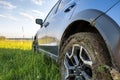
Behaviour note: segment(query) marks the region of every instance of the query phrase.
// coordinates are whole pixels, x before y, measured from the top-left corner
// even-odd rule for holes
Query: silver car
[[[42,51],[44,52],[54,59],[59,62],[61,73],[61,80],[120,80],[120,28],[120,0],[68,0],[59,0],[51,10],[44,21],[41,19],[36,19],[36,23],[40,25],[41,27],[36,34],[33,43],[33,47],[34,51]]]

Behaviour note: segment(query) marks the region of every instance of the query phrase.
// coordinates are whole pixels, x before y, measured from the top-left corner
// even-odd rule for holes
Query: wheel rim
[[[71,50],[66,51],[65,57],[64,60],[65,76],[65,80],[91,80],[92,76],[92,63],[93,63],[89,54],[88,53],[88,52],[84,47],[79,45],[80,44],[75,44],[69,49]]]

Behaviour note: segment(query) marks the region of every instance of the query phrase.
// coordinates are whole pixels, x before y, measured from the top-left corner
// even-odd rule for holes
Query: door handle
[[[43,25],[46,27],[51,23],[47,22]]]
[[[71,11],[72,8],[75,7],[76,3],[74,3],[71,5],[66,9],[65,10],[64,12],[68,12]]]

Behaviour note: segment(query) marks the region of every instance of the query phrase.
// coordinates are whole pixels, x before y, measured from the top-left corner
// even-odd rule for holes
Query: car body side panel
[[[56,13],[56,14],[51,17],[53,18],[49,18],[48,22],[49,20],[49,26],[46,27],[47,31],[47,37],[50,37],[47,39],[47,43],[45,44],[49,45],[46,47],[49,47],[49,51],[48,49],[47,51],[52,53],[58,56],[58,47],[60,40],[60,36],[62,36],[61,31],[64,31],[64,28],[66,28],[61,26],[65,25],[73,13],[76,7],[76,3],[74,2],[77,0],[71,0],[70,2],[65,5],[62,9],[57,12]],[[73,9],[72,7],[70,11],[66,12],[64,11],[72,5],[74,5]]]
[[[96,9],[104,12],[109,9],[112,5],[116,4],[119,0],[101,0],[103,1],[99,0],[78,0],[78,6],[80,6],[76,8],[78,8],[77,11],[80,11],[88,9]]]
[[[46,17],[42,26],[40,27],[43,27],[39,29],[37,33],[37,40],[39,49],[46,52],[48,51],[51,52],[51,51],[54,52],[55,51],[56,53],[58,50],[59,49],[55,46],[54,45],[53,43],[50,45],[47,44],[50,42],[54,42],[55,38],[51,37],[52,36],[47,36],[47,27],[45,26],[49,25],[50,19],[49,21],[50,17],[51,17],[55,14],[58,4],[59,6],[60,1],[58,1],[54,6],[51,11],[50,11]],[[50,47],[54,47],[52,49],[48,48]],[[56,50],[57,50],[57,51],[56,51]]]

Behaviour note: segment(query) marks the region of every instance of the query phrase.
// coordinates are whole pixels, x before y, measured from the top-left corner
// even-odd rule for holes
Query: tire
[[[34,52],[35,53],[39,52],[38,51],[38,42],[37,41],[33,41],[32,45],[32,49]]]
[[[104,67],[107,65],[110,65],[110,58],[108,54],[105,53],[108,53],[105,45],[100,36],[96,34],[92,33],[77,33],[68,38],[68,39],[65,43],[61,48],[60,53],[60,59],[59,57],[60,62],[61,80],[112,80],[111,76],[108,69]]]

